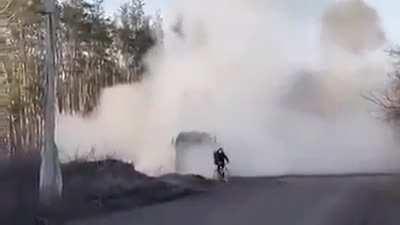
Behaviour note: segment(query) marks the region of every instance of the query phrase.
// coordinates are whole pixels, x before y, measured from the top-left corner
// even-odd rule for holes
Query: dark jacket
[[[217,165],[224,165],[226,160],[227,163],[229,163],[229,159],[222,149],[220,149],[214,152],[214,163]]]

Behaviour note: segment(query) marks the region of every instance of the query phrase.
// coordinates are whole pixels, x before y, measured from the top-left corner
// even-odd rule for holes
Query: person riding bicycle
[[[224,152],[222,146],[215,151],[214,152],[214,162],[217,167],[218,171],[223,171],[224,168],[226,163],[229,163],[229,159],[225,153]]]

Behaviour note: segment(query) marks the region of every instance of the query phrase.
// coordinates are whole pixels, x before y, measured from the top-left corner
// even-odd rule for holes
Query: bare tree
[[[394,72],[390,73],[391,82],[389,87],[383,92],[378,93],[374,93],[365,97],[369,100],[381,107],[383,111],[385,120],[393,124],[398,125],[400,124],[400,47],[395,47],[389,50],[389,54],[394,60]]]

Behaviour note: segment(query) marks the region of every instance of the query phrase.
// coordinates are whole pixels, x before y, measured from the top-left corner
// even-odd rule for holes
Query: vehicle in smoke
[[[179,133],[177,137],[172,140],[172,144],[174,145],[176,155],[175,156],[175,167],[177,173],[186,174],[196,174],[211,178],[213,177],[214,168],[213,159],[213,151],[219,147],[216,136],[211,134],[207,132],[193,131],[184,131]]]

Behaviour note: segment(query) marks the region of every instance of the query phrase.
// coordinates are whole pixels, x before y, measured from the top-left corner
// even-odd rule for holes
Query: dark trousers
[[[225,167],[225,163],[217,163],[217,168],[219,171],[223,171],[224,167]]]

